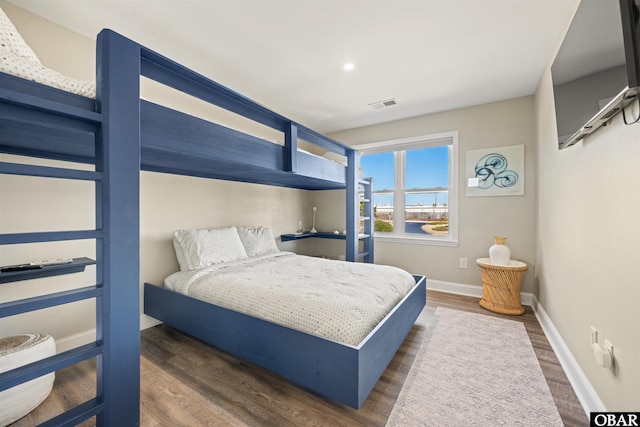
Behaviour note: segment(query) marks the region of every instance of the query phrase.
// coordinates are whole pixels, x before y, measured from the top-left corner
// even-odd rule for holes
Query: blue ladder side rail
[[[139,101],[140,46],[112,32],[107,31],[99,34],[97,64],[97,111],[94,112],[0,88],[0,108],[18,117],[29,115],[63,127],[80,128],[95,135],[96,149],[95,172],[6,162],[0,162],[0,174],[91,181],[95,182],[95,230],[80,230],[0,234],[0,245],[27,244],[83,239],[94,239],[96,243],[96,285],[0,304],[0,318],[90,298],[96,300],[96,341],[0,374],[0,391],[90,358],[96,357],[96,396],[42,424],[48,426],[75,425],[94,416],[98,426],[139,426],[140,403],[139,398],[140,354],[139,328],[140,310],[139,275],[139,206],[140,136]],[[19,274],[6,279],[6,283],[26,279]],[[42,273],[41,277],[60,273],[59,269],[52,269],[50,274]],[[93,264],[88,258],[85,264]]]
[[[364,210],[363,215],[364,228],[363,232],[367,237],[363,241],[363,252],[359,253],[364,262],[370,263],[374,263],[374,225],[375,221],[374,214],[373,191],[373,178],[366,178],[359,180],[359,184],[363,189],[363,199],[362,201]]]

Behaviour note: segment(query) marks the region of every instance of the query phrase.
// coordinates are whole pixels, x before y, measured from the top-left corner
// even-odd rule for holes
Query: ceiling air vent
[[[368,105],[374,109],[379,109],[395,105],[397,104],[396,100],[394,98],[372,103]]]

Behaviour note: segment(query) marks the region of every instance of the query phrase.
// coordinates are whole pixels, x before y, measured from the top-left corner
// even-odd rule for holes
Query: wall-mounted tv
[[[553,82],[559,146],[560,149],[570,146],[609,122],[613,116],[628,107],[640,97],[640,0],[581,0],[572,22],[551,69]]]

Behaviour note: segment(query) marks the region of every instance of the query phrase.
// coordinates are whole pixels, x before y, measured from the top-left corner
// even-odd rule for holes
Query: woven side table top
[[[513,270],[517,271],[519,270],[526,271],[528,268],[527,264],[523,262],[515,260],[510,260],[508,265],[502,265],[492,264],[489,258],[480,258],[476,260],[477,264],[482,267],[500,270]]]

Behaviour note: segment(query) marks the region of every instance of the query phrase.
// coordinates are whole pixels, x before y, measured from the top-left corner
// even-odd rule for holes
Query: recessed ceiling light
[[[355,67],[356,66],[352,63],[346,63],[343,65],[343,69],[346,71],[350,71],[354,69]]]

